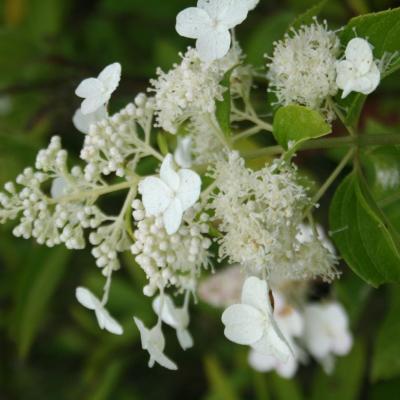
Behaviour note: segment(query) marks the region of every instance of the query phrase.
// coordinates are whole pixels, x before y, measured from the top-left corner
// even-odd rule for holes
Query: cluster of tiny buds
[[[192,220],[182,225],[178,231],[172,235],[167,234],[161,217],[146,217],[141,201],[137,199],[132,202],[133,217],[137,222],[137,229],[134,233],[136,241],[131,247],[131,252],[135,255],[135,259],[147,275],[149,282],[144,288],[144,294],[151,297],[159,287],[165,287],[171,285],[181,289],[194,290],[199,269],[208,265],[208,249],[211,244],[211,240],[205,236],[209,231],[208,220],[208,215],[204,213],[200,215],[198,224]]]
[[[81,158],[88,163],[85,169],[85,180],[90,181],[100,174],[108,175],[114,172],[117,176],[124,177],[126,172],[126,161],[129,156],[137,152],[138,139],[136,123],[143,126],[147,125],[146,120],[152,116],[152,100],[142,93],[135,97],[134,103],[129,104],[119,112],[90,126],[88,135],[86,135],[84,145],[81,151]]]
[[[57,136],[52,136],[49,146],[45,149],[40,150],[37,156],[35,165],[37,169],[45,171],[61,171],[65,169],[66,165],[67,157],[67,151],[61,148],[61,139]]]

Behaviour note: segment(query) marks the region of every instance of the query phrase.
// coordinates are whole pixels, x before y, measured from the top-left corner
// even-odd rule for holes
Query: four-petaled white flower
[[[300,313],[286,302],[284,298],[279,292],[274,292],[274,314],[277,325],[290,345],[294,354],[290,354],[288,359],[284,362],[273,355],[268,355],[260,353],[253,349],[252,348],[249,354],[249,363],[256,371],[265,372],[275,370],[281,376],[285,378],[292,378],[296,373],[298,366],[298,360],[304,357],[304,356],[300,348],[295,343],[294,339],[302,336],[304,329],[304,322]]]
[[[183,350],[185,350],[193,346],[193,340],[191,335],[187,328],[190,320],[188,311],[186,307],[179,308],[175,307],[174,303],[170,297],[166,295],[163,295],[164,297],[159,296],[153,300],[153,308],[157,315],[159,315],[163,322],[177,330],[176,331],[178,340]]]
[[[76,110],[76,111],[73,117],[73,123],[76,129],[82,133],[89,134],[90,126],[108,117],[107,107],[103,105],[95,111],[91,113],[87,114],[83,114],[80,108]]]
[[[119,335],[123,334],[123,329],[121,325],[112,317],[102,304],[100,300],[86,288],[82,287],[78,287],[76,290],[76,297],[79,302],[85,307],[91,310],[94,310],[99,325],[101,329],[104,329],[114,334]]]
[[[346,313],[341,304],[334,302],[323,304],[311,304],[307,305],[304,312],[305,326],[304,342],[308,350],[322,365],[327,373],[332,372],[334,365],[334,360],[333,355],[346,355],[351,349],[353,340],[349,329],[348,318]]]
[[[150,368],[154,366],[155,362],[168,369],[173,370],[177,370],[177,365],[171,360],[163,353],[165,346],[165,339],[163,334],[161,330],[161,326],[158,324],[151,329],[147,329],[143,323],[139,318],[134,317],[134,320],[140,332],[142,348],[148,351],[150,358],[148,365]]]
[[[285,363],[291,355],[291,350],[279,329],[273,317],[269,297],[268,287],[266,282],[256,277],[252,276],[247,278],[243,286],[241,298],[241,304],[235,304],[227,308],[222,315],[222,321],[225,326],[224,334],[230,340],[236,343],[250,346],[259,353],[274,356]]]
[[[166,231],[170,235],[174,234],[179,229],[183,216],[183,212],[195,204],[200,195],[201,185],[201,180],[198,174],[191,170],[187,169],[182,169],[175,171],[173,164],[173,157],[169,153],[164,159],[161,165],[160,172],[160,178],[156,177],[148,177],[141,181],[139,185],[139,191],[142,196],[142,201],[147,215],[152,216],[162,215],[163,220]]]
[[[192,156],[191,152],[192,148],[192,137],[190,136],[186,136],[184,137],[178,137],[178,144],[174,154],[174,157],[175,161],[180,167],[185,168],[190,168],[192,165]]]
[[[176,30],[181,36],[196,39],[196,48],[201,59],[206,62],[210,62],[223,57],[228,53],[231,42],[231,36],[229,30],[233,28],[245,20],[249,10],[247,2],[242,0],[198,0],[197,7],[190,7],[180,12],[177,17],[176,24]]]
[[[81,105],[81,110],[82,114],[86,115],[94,112],[104,105],[108,102],[112,94],[118,86],[121,75],[121,65],[118,63],[114,63],[104,68],[97,78],[90,78],[83,80],[77,88],[75,92],[76,95],[84,99]]]
[[[358,92],[367,95],[374,91],[379,84],[381,73],[373,57],[372,47],[369,42],[361,38],[353,38],[347,45],[345,52],[345,59],[337,62],[336,66],[337,76],[336,82],[338,87],[343,90],[342,98],[345,98],[350,92]]]

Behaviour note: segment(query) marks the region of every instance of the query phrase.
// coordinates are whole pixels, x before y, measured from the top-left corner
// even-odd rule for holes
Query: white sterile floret
[[[190,136],[187,136],[183,137],[178,137],[178,143],[174,155],[175,162],[182,168],[190,168],[192,165],[192,137]]]
[[[373,58],[373,53],[371,44],[367,40],[360,38],[353,38],[347,45],[344,59],[336,63],[336,67],[337,75],[336,82],[339,88],[343,90],[341,98],[345,98],[352,92],[358,92],[367,95],[373,92],[379,84],[381,75],[377,64]]]
[[[351,349],[353,341],[352,336],[349,330],[349,326],[348,317],[343,307],[337,301],[324,304],[310,304],[305,307],[304,314],[305,323],[304,342],[310,354],[316,358],[322,365],[327,373],[332,372],[334,365],[334,355],[347,355]]]
[[[270,91],[275,93],[279,104],[284,106],[293,103],[299,104],[323,112],[329,119],[333,114],[326,103],[327,97],[337,94],[336,74],[335,65],[340,47],[340,42],[335,32],[329,30],[326,23],[320,24],[316,21],[308,26],[301,26],[297,31],[292,29],[290,33],[286,34],[284,39],[274,44],[273,56],[270,57],[268,77],[270,81]]]
[[[168,234],[172,235],[178,230],[182,220],[183,212],[195,204],[200,195],[201,185],[201,180],[198,174],[191,170],[187,169],[182,169],[175,171],[173,164],[173,157],[169,153],[164,159],[161,165],[160,172],[160,178],[156,177],[148,177],[141,181],[139,185],[139,191],[142,196],[143,205],[146,211],[147,215],[152,216],[162,215],[165,228]]]
[[[302,357],[302,353],[300,349],[296,344],[294,340],[303,334],[304,326],[304,322],[301,314],[297,310],[287,303],[283,296],[278,292],[274,292],[274,315],[276,323],[293,350],[288,359],[284,362],[273,355],[268,355],[260,353],[253,349],[252,348],[249,354],[249,364],[256,370],[260,372],[265,372],[275,370],[281,376],[285,378],[292,378],[296,373],[298,366],[298,360]]]
[[[221,58],[226,55],[229,50],[231,42],[231,36],[229,30],[233,28],[245,20],[250,6],[247,1],[239,0],[198,0],[197,7],[190,7],[180,12],[177,17],[176,24],[176,30],[181,36],[196,39],[196,47],[202,60],[208,62]]]
[[[180,344],[183,350],[185,350],[193,346],[193,339],[188,329],[187,330],[190,320],[188,307],[184,306],[180,308],[176,307],[170,297],[166,295],[162,295],[155,298],[153,302],[153,308],[156,313],[161,319],[165,323],[176,329],[177,337]]]
[[[236,343],[250,346],[255,350],[260,353],[268,355],[272,355],[285,362],[290,357],[291,351],[279,329],[273,317],[269,297],[267,282],[256,277],[248,277],[243,285],[241,303],[235,304],[227,308],[222,315],[222,321],[225,326],[224,334],[230,340]]]
[[[172,370],[177,370],[177,365],[171,360],[163,353],[165,346],[165,339],[159,324],[148,330],[143,323],[139,318],[134,317],[134,321],[138,328],[140,333],[141,339],[142,348],[148,351],[150,357],[148,365],[150,368],[153,367],[156,362],[165,368]]]
[[[83,114],[80,108],[76,110],[76,111],[73,117],[73,123],[76,129],[82,133],[88,134],[92,125],[108,117],[107,106],[103,105],[95,111],[91,113],[87,114]]]
[[[88,78],[80,83],[75,92],[76,95],[84,99],[81,105],[81,111],[83,115],[93,113],[108,102],[112,94],[118,86],[121,75],[121,65],[118,63],[114,63],[104,68],[97,78]]]
[[[105,329],[111,333],[118,335],[123,335],[123,329],[119,323],[113,318],[105,308],[101,301],[93,294],[87,288],[81,287],[76,288],[76,297],[79,302],[85,307],[89,309],[94,311],[99,325],[101,329]]]

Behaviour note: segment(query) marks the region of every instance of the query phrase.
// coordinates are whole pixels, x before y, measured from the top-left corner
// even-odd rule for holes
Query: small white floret
[[[138,328],[140,333],[141,339],[142,349],[149,351],[150,359],[148,364],[150,368],[153,367],[156,362],[165,368],[172,370],[177,370],[177,365],[171,360],[163,353],[165,346],[165,339],[163,334],[161,330],[161,326],[157,324],[156,326],[151,329],[147,329],[143,323],[139,318],[134,317],[134,321]]]
[[[379,84],[381,76],[379,68],[373,58],[372,46],[365,39],[359,38],[353,38],[348,44],[345,51],[345,59],[337,62],[336,67],[337,76],[336,81],[338,87],[343,90],[341,98],[345,98],[352,92],[357,92],[367,95],[373,92]]]
[[[79,302],[85,307],[89,309],[94,311],[99,325],[101,329],[105,329],[111,333],[118,335],[123,335],[123,329],[121,325],[112,317],[102,304],[100,300],[89,290],[83,287],[78,287],[76,290],[76,297]]]
[[[82,114],[86,115],[94,112],[104,105],[107,104],[112,94],[116,89],[118,87],[121,75],[121,65],[118,63],[114,63],[104,68],[97,78],[90,78],[83,80],[77,88],[75,92],[76,95],[84,99],[81,105],[81,110]]]
[[[229,30],[244,21],[249,10],[250,2],[239,0],[198,0],[197,7],[190,7],[180,12],[177,17],[176,24],[176,30],[181,36],[196,39],[196,47],[202,60],[208,62],[221,58],[228,53],[231,43],[231,36]]]
[[[201,185],[201,180],[198,174],[191,170],[187,169],[182,169],[175,171],[173,164],[173,158],[170,153],[165,158],[160,169],[160,178],[156,177],[148,177],[141,181],[139,185],[139,191],[142,196],[143,205],[146,211],[147,215],[152,216],[162,215],[166,230],[169,235],[174,234],[180,227],[184,211],[185,211],[195,204],[200,195]]]
[[[269,300],[269,295],[267,283],[259,278],[253,276],[246,279],[243,287],[242,294],[241,303],[232,305],[225,310],[222,316],[222,321],[225,326],[224,334],[230,340],[236,343],[250,346],[259,353],[268,355],[272,355],[285,363],[291,355],[291,350],[279,329],[272,315],[272,309]]]

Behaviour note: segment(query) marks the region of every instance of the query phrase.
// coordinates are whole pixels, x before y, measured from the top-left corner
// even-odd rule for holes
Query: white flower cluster
[[[270,82],[270,90],[276,94],[277,102],[281,105],[287,105],[293,103],[300,104],[316,110],[328,112],[326,102],[327,96],[334,96],[337,92],[335,64],[340,51],[340,42],[335,32],[329,30],[326,23],[321,24],[316,21],[312,24],[301,26],[298,31],[292,29],[283,40],[275,43],[273,55],[270,59],[268,75]]]
[[[36,170],[27,167],[16,179],[17,185],[23,187],[19,190],[12,182],[5,184],[6,193],[0,193],[0,203],[2,207],[0,211],[0,221],[4,222],[9,219],[20,218],[19,224],[14,228],[13,233],[17,236],[27,239],[31,237],[35,238],[39,244],[44,244],[50,247],[64,242],[68,249],[81,249],[85,247],[85,241],[83,232],[84,228],[97,228],[105,219],[104,214],[95,206],[80,200],[73,195],[96,186],[97,182],[89,182],[83,179],[83,172],[79,167],[75,167],[69,172],[67,168],[67,152],[61,148],[60,137],[54,136],[47,149],[41,150],[38,154],[36,161]],[[58,194],[54,187],[51,191],[57,198],[52,198],[46,193],[50,191],[49,184],[60,184],[60,178],[64,182],[62,192],[64,196],[72,196],[69,201],[59,201]]]
[[[199,113],[213,113],[215,110],[215,100],[222,100],[222,96],[224,89],[220,84],[224,72],[218,68],[218,64],[207,65],[201,61],[196,50],[189,48],[184,55],[181,54],[182,60],[180,64],[175,64],[173,68],[169,72],[165,73],[160,69],[157,70],[158,80],[150,80],[155,94],[155,101],[156,117],[158,125],[170,133],[176,133],[179,125],[188,118]]]
[[[85,170],[85,174],[88,180],[99,174],[108,175],[114,173],[118,176],[122,177],[133,173],[136,167],[136,164],[143,154],[147,154],[149,145],[141,140],[140,135],[144,132],[148,131],[151,126],[153,111],[153,101],[143,94],[139,94],[135,99],[134,103],[129,104],[119,112],[111,116],[91,124],[88,133],[85,137],[84,144],[81,153],[81,158],[87,162]]]
[[[148,285],[144,289],[145,295],[152,296],[159,287],[163,288],[171,285],[180,289],[194,291],[196,287],[196,282],[202,268],[207,268],[209,263],[209,248],[212,242],[207,236],[209,230],[207,214],[203,213],[196,207],[186,212],[183,217],[183,223],[177,232],[171,235],[166,232],[162,217],[146,216],[143,205],[139,200],[135,200],[132,205],[134,218],[137,222],[137,229],[134,234],[136,240],[131,249],[136,261],[145,272],[149,281]]]
[[[201,284],[199,293],[202,299],[216,307],[227,307],[222,317],[222,321],[226,325],[225,334],[227,338],[236,343],[249,345],[251,349],[248,356],[249,364],[258,371],[265,372],[274,370],[284,378],[292,378],[296,373],[300,364],[306,364],[310,355],[319,362],[327,373],[332,373],[336,356],[342,356],[348,354],[352,347],[352,336],[349,330],[349,324],[346,312],[341,304],[332,300],[322,300],[318,302],[309,302],[307,298],[307,290],[297,281],[274,280],[269,293],[265,282],[253,276],[246,279],[241,273],[239,265],[233,265],[208,278]],[[260,332],[260,328],[265,329],[261,341],[258,336]],[[218,295],[214,289],[217,283],[221,286]],[[239,288],[243,286],[241,295]],[[268,303],[272,300],[272,308]]]

